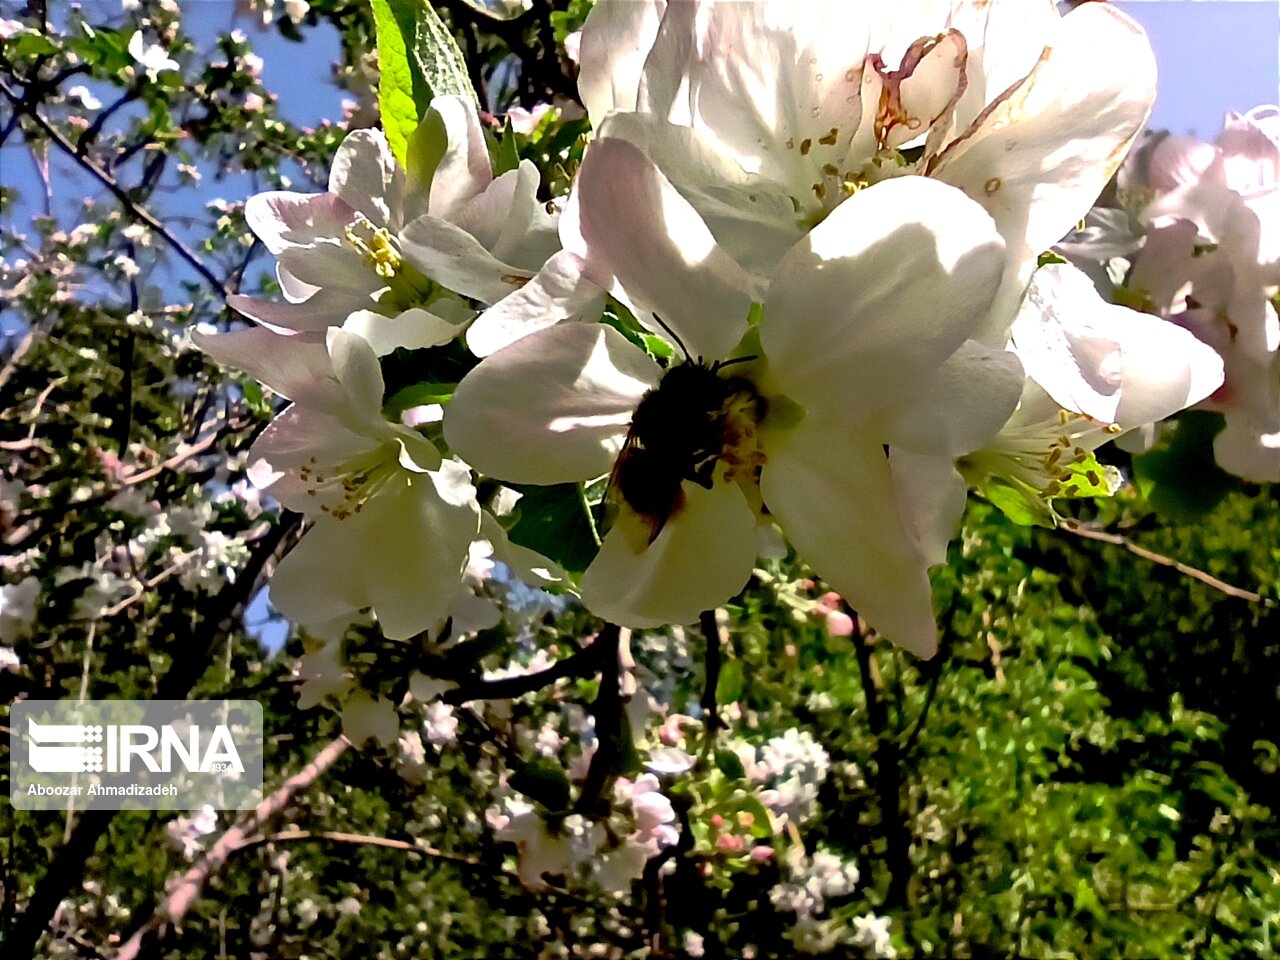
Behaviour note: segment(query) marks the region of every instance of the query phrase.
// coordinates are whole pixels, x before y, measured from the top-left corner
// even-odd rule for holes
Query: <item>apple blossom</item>
[[[316,334],[283,335],[256,328],[217,336],[195,334],[197,344],[223,362],[244,369],[295,402],[271,422],[252,447],[253,473],[282,503],[314,520],[314,526],[280,564],[272,580],[273,603],[288,617],[321,633],[343,628],[370,607],[387,637],[405,640],[446,618],[458,593],[472,543],[480,529],[480,512],[466,466],[444,458],[428,438],[382,417],[383,381],[373,349],[358,335],[333,327],[324,339]]]
[[[862,185],[909,174],[927,175],[958,187],[992,214],[1010,253],[988,333],[999,339],[1040,253],[1064,235],[1087,211],[1142,128],[1155,97],[1155,61],[1142,29],[1110,5],[1087,3],[1061,17],[1050,0],[960,0],[886,5],[838,0],[736,3],[599,0],[585,23],[579,86],[594,127],[604,136],[626,138],[645,151],[703,217],[719,244],[761,282],[795,241]]]
[[[958,191],[922,177],[886,182],[858,192],[784,255],[766,293],[758,328],[749,323],[754,284],[652,162],[627,142],[605,138],[594,143],[578,177],[576,204],[587,278],[613,294],[653,333],[688,351],[688,362],[664,370],[614,329],[604,324],[568,324],[543,329],[490,356],[464,378],[446,412],[444,433],[451,447],[483,473],[513,482],[543,484],[588,480],[609,473],[644,398],[666,396],[677,437],[713,413],[724,425],[698,470],[674,463],[679,484],[670,515],[655,531],[641,510],[626,502],[581,583],[583,600],[594,613],[630,627],[689,622],[737,593],[750,576],[758,551],[758,529],[778,522],[800,554],[892,640],[926,657],[934,650],[935,633],[925,561],[896,503],[886,447],[900,443],[940,452],[989,438],[1013,409],[1020,377],[1008,377],[1007,389],[991,390],[992,379],[949,378],[964,398],[917,404],[931,378],[939,375],[986,313],[1003,267],[1003,245],[988,215]],[[723,410],[680,409],[679,398],[661,383],[692,370],[728,386]],[[714,363],[732,360],[731,375],[721,378]],[[978,383],[982,394],[967,398],[969,384]]]
[[[227,298],[232,307],[260,323],[279,329],[316,332],[339,325],[368,339],[380,356],[399,347],[435,347],[454,338],[474,313],[461,297],[492,304],[525,283],[558,247],[553,219],[536,197],[539,175],[530,161],[494,179],[475,105],[465,97],[437,97],[411,141],[408,170],[399,167],[381,131],[357,130],[346,138],[334,158],[327,194],[274,191],[253,196],[246,205],[246,221],[278,261],[277,272],[285,302],[271,302],[240,295]]]

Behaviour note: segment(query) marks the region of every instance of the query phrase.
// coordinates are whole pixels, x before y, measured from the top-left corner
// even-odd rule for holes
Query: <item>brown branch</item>
[[[1264,598],[1258,593],[1232,585],[1204,571],[1143,547],[1120,535],[1099,530],[1068,520],[1057,529],[1079,537],[1123,547],[1132,554],[1148,561],[1173,569],[1183,575],[1196,580],[1228,596],[1254,603],[1264,602]]]
[[[145,225],[165,240],[181,258],[187,262],[202,278],[208,282],[220,297],[228,292],[225,283],[214,275],[208,267],[152,214],[134,201],[127,191],[107,172],[85,155],[38,112],[34,105],[18,94],[4,81],[0,81],[0,91],[12,104],[16,112],[25,113],[57,147],[104,186],[117,198],[131,218]]]
[[[227,830],[199,861],[195,863],[170,890],[153,915],[144,922],[125,943],[116,955],[116,960],[136,960],[145,943],[153,936],[160,937],[162,928],[179,925],[211,878],[221,871],[231,854],[249,844],[252,834],[263,824],[282,812],[298,794],[310,787],[338,760],[351,744],[341,735],[320,751],[310,763],[259,804],[250,814]]]

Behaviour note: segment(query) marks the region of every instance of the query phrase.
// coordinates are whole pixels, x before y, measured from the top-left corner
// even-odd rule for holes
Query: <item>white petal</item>
[[[452,223],[433,216],[423,216],[406,226],[400,237],[403,255],[414,266],[431,279],[452,291],[488,304],[495,303],[520,287],[529,277],[528,273],[495,257],[474,236]]]
[[[272,191],[254,195],[246,201],[244,214],[247,224],[273,255],[278,255],[284,250],[293,246],[308,245],[321,238],[341,239],[347,226],[355,220],[355,211],[340,198],[332,194],[305,194],[287,191]]]
[[[666,0],[599,0],[591,10],[582,29],[578,89],[593,127],[598,129],[605,116],[613,110],[635,110],[640,73],[658,30],[659,23],[666,6]]]
[[[1249,481],[1259,483],[1280,483],[1280,433],[1265,433],[1259,425],[1240,415],[1228,415],[1225,428],[1215,439],[1214,446],[1215,458],[1222,468]]]
[[[1150,44],[1140,26],[1109,4],[1087,2],[1064,17],[1035,68],[1021,85],[988,111],[943,152],[930,174],[961,188],[990,211],[1012,248],[1020,240],[1036,255],[1064,236],[1087,212],[1145,124],[1155,97],[1156,67]]]
[[[336,152],[329,177],[329,192],[340,198],[352,209],[361,213],[376,226],[397,229],[400,212],[403,174],[398,168],[382,130],[362,129],[349,134]]]
[[[1186,330],[1158,318],[1104,302],[1085,274],[1067,264],[1049,264],[1037,271],[1013,329],[1013,340],[1027,373],[1063,408],[1128,429],[1158,420],[1207,397],[1223,383],[1222,358]]]
[[[377,449],[382,440],[352,431],[337,416],[295,403],[276,417],[262,432],[251,447],[250,460],[257,475],[270,469],[271,490],[273,495],[289,508],[310,516],[322,512],[321,507],[333,508],[342,501],[342,490],[320,485],[318,481],[340,465],[358,456],[366,456]],[[302,468],[308,471],[307,476],[314,479],[302,480]]]
[[[517,483],[551,484],[591,479],[608,473],[627,433],[633,412],[642,395],[656,384],[662,372],[655,362],[611,327],[600,324],[564,324],[533,333],[485,359],[463,379],[446,409],[444,424],[445,440],[454,451],[483,474]]]
[[[451,219],[458,226],[470,233],[498,259],[522,269],[538,269],[559,247],[555,219],[537,197],[541,174],[530,160],[522,160],[517,169],[509,171],[494,180],[481,195],[474,198]]]
[[[360,337],[368,342],[378,356],[384,356],[399,348],[420,349],[443,345],[456,337],[461,331],[461,326],[423,308],[411,308],[394,317],[389,317],[372,311],[362,310],[351,313],[342,325],[343,329]]]
[[[436,625],[447,616],[465,565],[469,546],[479,526],[478,509],[447,505],[438,495],[429,475],[418,475],[413,482],[379,494],[366,502],[362,511],[343,520],[322,517],[283,560],[272,578],[272,602],[289,618],[304,625],[322,623],[371,607],[386,637],[405,640]]]
[[[681,197],[653,163],[628,142],[604,138],[591,145],[576,185],[578,225],[585,248],[573,251],[583,255],[587,277],[600,286],[620,293],[636,307],[639,321],[660,334],[663,328],[652,319],[655,314],[674,332],[694,358],[725,358],[744,333],[750,306],[749,281],[743,271],[718,245],[696,211]]]
[[[568,251],[561,251],[550,258],[539,272],[528,282],[483,312],[468,329],[466,339],[468,346],[476,356],[485,357],[529,334],[565,319],[595,320],[603,306],[604,292],[582,275],[583,262],[579,256]]]
[[[492,180],[491,164],[475,104],[470,98],[453,95],[434,98],[428,113],[428,122],[433,122],[433,114],[443,125],[448,147],[434,170],[431,181],[429,209],[432,216],[448,219],[466,203],[483,191]]]
[[[881,409],[920,389],[920,383],[965,341],[984,316],[1003,265],[1002,243],[988,214],[960,192],[923,177],[904,177],[865,188],[842,203],[785,256],[770,287],[760,328],[761,341],[772,372],[786,394],[802,404],[856,417]]]
[[[907,402],[886,411],[878,434],[893,448],[904,447],[923,454],[942,454],[953,458],[978,450],[996,434],[1016,408],[1022,391],[1025,375],[1020,361],[1012,351],[991,348],[972,340],[966,342],[938,368],[935,374],[919,385]]]
[[[668,520],[652,544],[647,543],[649,529],[625,508],[580,582],[583,602],[597,616],[625,627],[640,628],[695,622],[701,612],[720,606],[744,588],[755,563],[756,529],[755,515],[737,484],[717,483],[710,492],[691,482],[683,483],[684,503]]]
[[[349,314],[368,306],[368,295],[345,288],[322,288],[309,298],[299,303],[284,301],[269,301],[237,294],[226,297],[228,306],[245,316],[278,332],[302,332],[323,333],[330,326],[341,325]]]
[[[853,435],[809,416],[793,429],[768,431],[764,439],[768,456],[761,478],[761,492],[798,554],[888,640],[921,657],[931,657],[936,650],[936,635],[926,557],[915,539],[914,525],[904,520],[888,460],[880,443]]]
[[[311,334],[278,334],[262,328],[255,328],[214,335],[193,331],[191,337],[194,343],[219,362],[245,371],[283,397],[323,409],[336,409],[341,402],[341,393],[334,378],[331,361],[322,336]]]
[[[890,448],[889,459],[895,491],[901,512],[921,547],[925,562],[930,566],[945,563],[950,541],[956,536],[967,502],[966,484],[951,458],[916,454],[899,448]]]
[[[385,386],[377,356],[368,342],[354,333],[338,328],[332,328],[328,331],[326,340],[335,375],[341,385],[350,405],[359,411],[381,411]]]

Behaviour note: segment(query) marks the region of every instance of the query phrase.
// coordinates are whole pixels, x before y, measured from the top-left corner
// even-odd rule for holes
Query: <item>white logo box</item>
[[[14,808],[28,810],[191,810],[207,805],[226,810],[252,809],[262,800],[262,707],[257,701],[231,700],[191,701],[155,700],[52,701],[26,700],[11,704],[9,748],[10,795]]]

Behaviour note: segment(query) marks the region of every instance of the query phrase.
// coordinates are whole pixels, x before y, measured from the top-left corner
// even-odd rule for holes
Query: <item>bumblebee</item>
[[[733,461],[745,428],[753,432],[763,414],[764,400],[746,378],[721,376],[721,369],[739,360],[707,364],[701,360],[683,362],[667,370],[657,386],[644,393],[632,417],[625,442],[612,471],[604,499],[606,520],[611,519],[620,505],[625,504],[646,524],[651,545],[668,521],[684,504],[682,485],[686,479],[711,490],[718,461]]]

